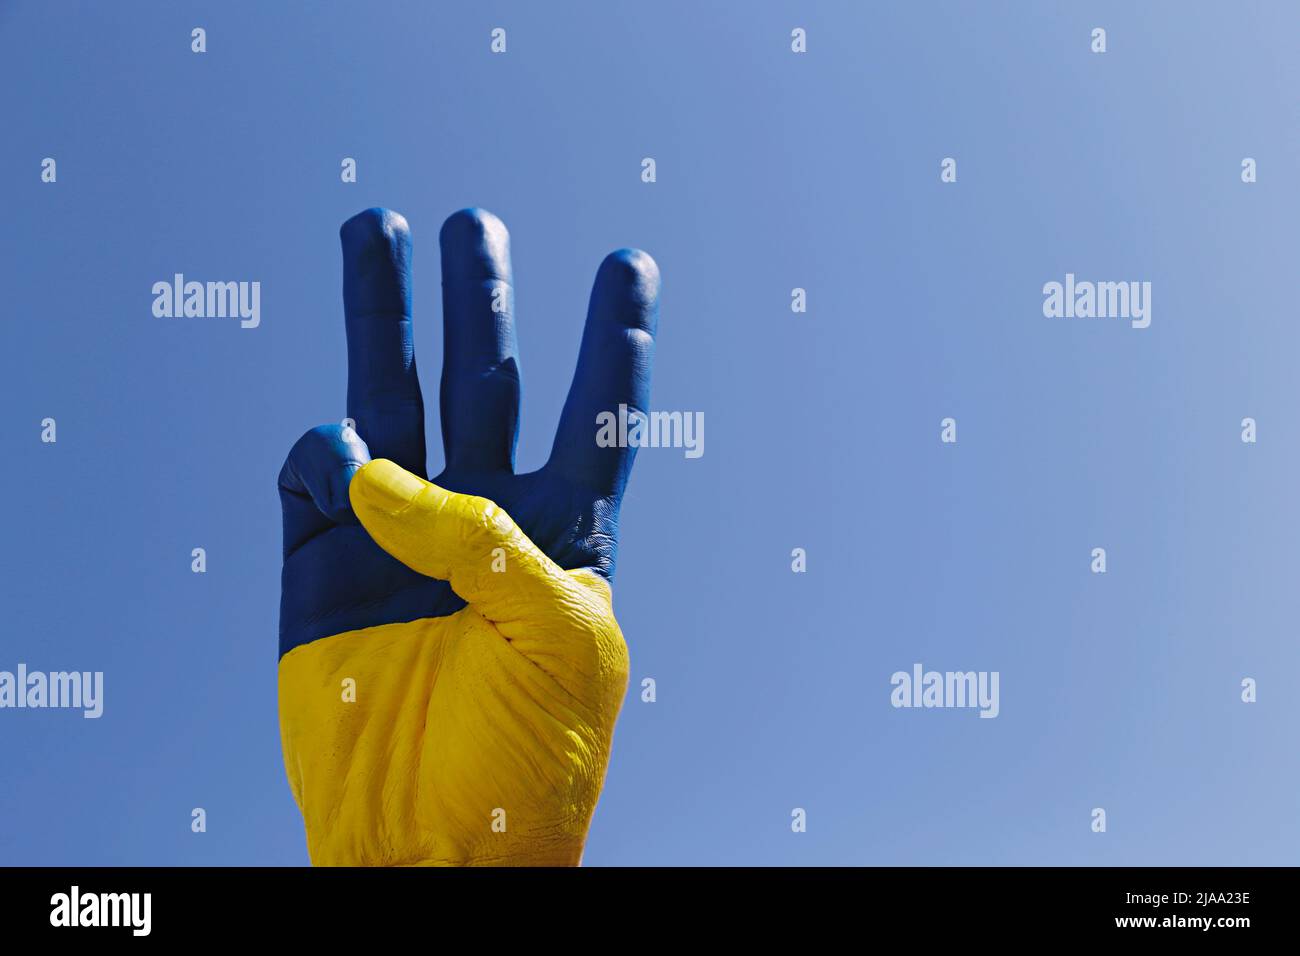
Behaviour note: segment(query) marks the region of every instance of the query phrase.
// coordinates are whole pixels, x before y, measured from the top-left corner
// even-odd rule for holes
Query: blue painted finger
[[[410,234],[405,218],[389,210],[374,207],[349,219],[340,229],[343,257],[343,285],[348,354],[347,413],[373,454],[396,461],[409,470],[424,476],[426,464],[423,401],[417,374],[411,321]]]
[[[326,425],[309,430],[293,446],[281,470],[278,482],[282,505],[284,557],[288,557],[313,537],[330,528],[345,524],[358,524],[349,500],[349,485],[353,474],[370,460],[369,450],[354,430],[341,425]]]
[[[514,295],[508,231],[500,219],[484,209],[463,209],[446,219],[440,233],[444,327],[444,358],[440,394],[442,433],[448,469],[460,472],[512,470],[518,433],[520,394],[519,364],[514,326]]]
[[[622,249],[608,255],[600,266],[594,284],[575,375],[565,405],[547,468],[575,483],[616,500],[622,495],[635,457],[636,448],[597,443],[598,417],[607,412],[618,417],[622,405],[630,415],[648,412],[654,344],[659,312],[660,274],[654,259],[640,250]]]

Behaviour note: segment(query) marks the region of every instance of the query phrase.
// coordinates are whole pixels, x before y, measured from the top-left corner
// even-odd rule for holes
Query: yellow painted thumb
[[[387,459],[374,459],[355,473],[348,492],[354,512],[372,538],[387,552],[420,574],[450,582],[453,590],[490,621],[519,620],[546,610],[572,586],[570,578],[521,531],[505,511],[486,498],[455,493],[422,479]]]

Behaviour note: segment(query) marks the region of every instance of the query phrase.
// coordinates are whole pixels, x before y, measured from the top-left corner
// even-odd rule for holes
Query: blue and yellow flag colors
[[[311,860],[318,865],[576,865],[602,787],[628,675],[628,651],[611,606],[619,507],[636,448],[595,442],[597,415],[614,407],[646,410],[658,306],[658,268],[645,253],[625,249],[607,256],[596,277],[575,377],[548,464],[532,474],[514,474],[520,391],[508,233],[498,218],[477,209],[454,214],[441,229],[445,357],[440,398],[447,469],[432,482],[425,479],[424,415],[411,335],[409,230],[401,216],[375,208],[352,218],[342,229],[349,366],[348,421],[311,430],[292,449],[280,476],[285,548],[280,629],[279,706],[284,759],[292,792],[303,814]]]

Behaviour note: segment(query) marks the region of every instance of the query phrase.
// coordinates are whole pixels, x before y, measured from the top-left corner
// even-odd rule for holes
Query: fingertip
[[[338,465],[329,475],[329,501],[322,509],[329,518],[339,524],[356,524],[357,520],[352,510],[349,493],[351,479],[370,459],[369,449],[355,429],[345,424],[319,426],[314,430],[331,448]]]
[[[371,460],[353,475],[349,487],[349,495],[353,510],[360,515],[367,512],[378,512],[391,517],[405,510],[430,484],[390,460],[380,458]]]
[[[409,267],[411,243],[409,227],[403,216],[388,209],[376,207],[361,212],[344,223],[340,230],[343,258],[344,296],[345,313],[367,316],[382,313],[408,314],[410,291]]]
[[[661,282],[660,271],[656,262],[650,254],[638,248],[620,248],[609,253],[602,262],[597,275],[609,281],[615,282],[640,294],[647,301],[657,296]]]
[[[503,221],[488,210],[478,207],[468,207],[452,213],[444,222],[440,231],[440,244],[444,254],[461,254],[492,263],[508,263],[509,247],[509,232]]]
[[[363,464],[371,460],[368,447],[363,439],[350,422],[345,422],[317,426],[311,429],[304,435],[304,439],[310,438],[332,449],[342,458],[356,461]]]
[[[320,515],[334,524],[357,524],[347,492],[351,478],[370,459],[368,447],[351,427],[339,423],[312,428],[302,435],[291,449],[280,472],[278,482],[286,519],[286,554],[320,528]],[[311,510],[302,507],[304,497],[311,500]]]
[[[353,466],[358,469],[371,459],[368,446],[353,428],[345,424],[329,424],[314,427],[306,431],[293,445],[282,468],[280,480],[281,487],[291,487],[294,478],[308,472],[314,472],[334,464]]]
[[[340,228],[340,235],[345,251],[359,252],[376,245],[390,247],[402,242],[409,242],[410,233],[409,224],[401,214],[383,207],[371,207],[349,218]]]
[[[607,311],[630,328],[637,328],[652,334],[656,333],[658,317],[658,301],[661,288],[660,270],[654,259],[645,251],[634,248],[621,248],[606,255],[598,270],[592,304]]]

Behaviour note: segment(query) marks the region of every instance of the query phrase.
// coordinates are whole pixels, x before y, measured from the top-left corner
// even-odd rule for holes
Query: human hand
[[[577,864],[608,764],[613,728],[627,686],[627,650],[610,605],[620,506],[636,447],[600,447],[595,440],[598,412],[647,409],[659,289],[658,267],[646,253],[620,249],[602,262],[593,287],[578,365],[548,462],[538,472],[514,474],[520,392],[508,232],[498,218],[479,210],[458,211],[442,227],[444,337],[441,418],[447,466],[431,483],[426,481],[423,407],[411,336],[410,238],[404,219],[376,208],[350,219],[341,229],[349,374],[347,416],[356,424],[313,428],[296,443],[279,476],[284,522],[279,681],[282,744],[291,788],[304,816],[311,859],[316,864]]]

